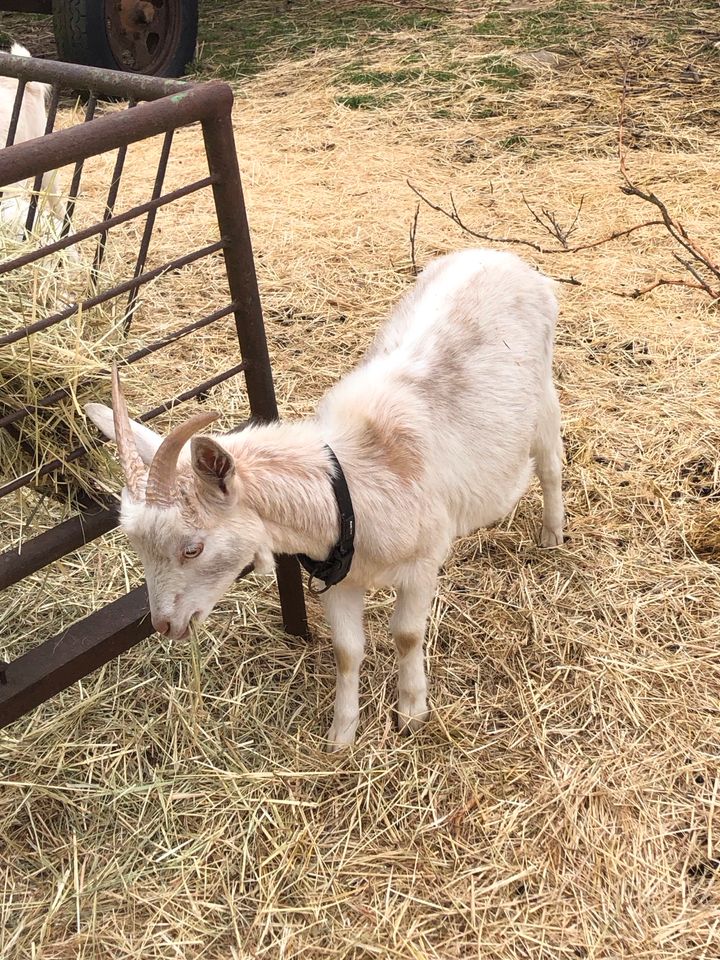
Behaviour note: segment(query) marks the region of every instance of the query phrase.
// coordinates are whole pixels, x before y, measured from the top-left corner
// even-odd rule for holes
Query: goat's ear
[[[235,467],[233,457],[217,442],[207,437],[197,436],[191,439],[191,460],[193,471],[200,480],[219,489],[223,494],[227,493],[227,483],[234,473]]]
[[[130,419],[130,423],[138,452],[144,464],[149,467],[157,450],[162,442],[163,437],[143,424]],[[84,406],[86,414],[104,435],[111,440],[115,440],[115,429],[112,408],[102,404],[94,403],[89,403]]]

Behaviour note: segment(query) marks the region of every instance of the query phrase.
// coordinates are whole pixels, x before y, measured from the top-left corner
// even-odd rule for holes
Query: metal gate
[[[277,419],[277,409],[231,122],[233,95],[229,86],[220,82],[192,85],[174,81],[0,54],[0,76],[17,78],[18,84],[6,149],[0,151],[0,195],[8,185],[34,178],[26,225],[30,229],[37,214],[37,198],[44,172],[74,165],[59,239],[0,264],[0,283],[7,282],[14,270],[90,239],[95,245],[95,263],[101,263],[112,228],[139,218],[142,238],[130,278],[0,336],[0,350],[113,298],[128,298],[124,314],[130,319],[142,285],[222,251],[229,293],[215,310],[125,356],[124,364],[133,364],[210,325],[233,321],[242,361],[144,412],[138,419],[147,422],[179,404],[202,397],[215,386],[243,372],[251,419],[257,422]],[[153,633],[144,584],[105,606],[10,663],[0,663],[0,726],[4,726]],[[79,495],[73,516],[0,556],[0,591],[108,532],[118,524],[117,499]],[[204,189],[211,190],[221,239],[149,269],[147,260],[158,210]],[[129,144],[162,134],[160,157],[147,201],[120,212],[115,212]],[[207,161],[208,175],[167,192],[162,191],[174,133],[178,128],[199,122]],[[103,217],[73,233],[72,218],[81,185],[85,160],[116,150]],[[277,576],[284,626],[289,633],[306,637],[307,625],[299,567],[294,557],[278,557]],[[13,145],[26,84],[33,80],[51,84],[46,136]],[[84,446],[75,446],[63,458],[55,458],[0,484],[0,511],[4,497],[45,477],[62,475],[63,467],[88,453]],[[23,417],[48,409],[69,394],[66,386],[47,393],[35,404],[13,409],[4,402],[0,386],[0,428],[16,436]],[[75,92],[84,92],[84,122],[53,133],[60,97]],[[102,98],[126,100],[129,107],[97,115]]]

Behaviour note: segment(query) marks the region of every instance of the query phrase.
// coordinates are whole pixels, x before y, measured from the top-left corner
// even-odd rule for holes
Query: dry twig
[[[532,208],[523,194],[522,199],[524,204],[529,211],[536,222],[552,236],[556,238],[561,244],[564,249],[568,248],[568,240],[576,228],[577,223],[584,201],[584,197],[581,199],[573,220],[569,227],[566,229],[561,226],[554,211],[541,207],[541,216]]]
[[[455,223],[468,235],[488,242],[511,245],[520,245],[529,247],[539,253],[549,255],[573,253],[595,248],[613,240],[626,236],[638,230],[651,226],[662,225],[662,220],[649,220],[621,230],[614,231],[606,236],[586,243],[556,248],[548,248],[527,239],[515,237],[500,237],[476,230],[468,226],[461,218],[451,192],[450,197],[452,209],[448,210],[439,205],[434,203],[421,193],[411,182],[407,181],[409,187],[426,205],[447,217]]]
[[[690,260],[685,260],[675,253],[675,258],[689,271],[695,280],[662,276],[656,278],[652,284],[633,292],[630,296],[638,297],[659,286],[673,284],[702,290],[715,300],[720,300],[720,286],[714,286],[700,273],[698,268],[702,268],[709,272],[715,281],[720,281],[720,265],[716,259],[695,240],[690,237],[682,223],[672,216],[664,202],[653,192],[641,189],[631,178],[627,170],[625,142],[626,107],[628,91],[628,67],[624,65],[618,122],[618,155],[620,171],[625,184],[620,188],[624,194],[636,197],[656,207],[660,212],[662,219],[654,222],[663,224],[672,238],[690,254]]]
[[[418,201],[415,211],[412,224],[409,232],[411,261],[413,273],[414,277],[418,275],[418,268],[416,258],[416,240],[418,220],[419,216],[420,204]]]

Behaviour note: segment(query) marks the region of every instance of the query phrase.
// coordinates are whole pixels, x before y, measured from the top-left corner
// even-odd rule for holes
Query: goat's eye
[[[193,543],[186,546],[183,551],[184,558],[191,559],[198,557],[202,552],[205,546],[201,543]]]

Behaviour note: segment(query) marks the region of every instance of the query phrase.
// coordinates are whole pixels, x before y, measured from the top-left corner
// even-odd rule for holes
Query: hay
[[[540,507],[536,488],[504,524],[458,543],[443,572],[428,632],[427,655],[434,716],[417,737],[401,739],[391,723],[396,671],[386,625],[391,597],[371,597],[358,747],[342,757],[321,752],[334,694],[330,641],[315,601],[309,601],[315,641],[304,647],[281,634],[275,589],[257,578],[237,587],[192,641],[175,646],[156,636],[0,734],[3,765],[0,817],[4,879],[0,951],[6,957],[223,958],[501,958],[505,960],[712,958],[718,954],[720,795],[720,658],[717,311],[700,294],[668,287],[635,302],[614,297],[609,286],[632,286],[667,265],[668,240],[652,230],[575,256],[561,267],[583,279],[583,287],[563,287],[556,367],[564,418],[569,542],[561,551],[541,552],[533,545]],[[438,201],[452,194],[469,223],[543,241],[521,200],[541,203],[570,219],[584,195],[578,241],[636,222],[638,210],[620,195],[614,140],[618,87],[614,48],[602,44],[561,78],[552,72],[505,97],[502,117],[429,117],[410,90],[377,109],[353,109],[337,101],[358,49],[320,51],[304,62],[282,62],[243,85],[237,109],[238,141],[281,409],[285,417],[306,414],[326,386],[351,367],[411,275],[408,232],[416,207],[406,177]],[[697,119],[706,88],[677,105],[660,85],[676,68],[646,55],[637,62],[655,84],[630,106],[651,130],[630,161],[703,242],[714,242],[720,162],[712,130]],[[117,533],[7,593],[0,655],[13,654],[140,580],[139,563]],[[220,263],[186,279],[170,278],[138,315],[138,338],[165,329],[208,304],[210,284],[223,281]],[[226,330],[187,342],[154,377],[151,396],[166,395],[236,353]],[[153,257],[213,239],[211,210],[197,199],[184,216],[163,221]],[[448,220],[422,208],[416,238],[419,263],[466,242]],[[407,33],[371,56],[397,70],[409,45],[440,61],[431,37]],[[450,18],[457,58],[515,48],[509,40],[468,35]],[[199,174],[202,161],[190,131],[175,143],[178,172]],[[246,413],[243,395],[229,384],[212,397],[229,424]],[[153,375],[139,367],[130,377],[131,408],[137,409]],[[644,9],[633,20],[617,14],[628,37],[651,29]],[[557,259],[529,255],[543,270],[560,271]],[[43,502],[33,523],[60,508]]]
[[[38,470],[44,464],[57,458],[64,462],[67,451],[80,444],[91,444],[81,404],[95,397],[100,381],[97,373],[125,348],[123,329],[124,305],[115,300],[86,311],[80,310],[39,334],[26,337],[4,347],[0,359],[0,387],[3,405],[2,414],[31,407],[32,413],[16,424],[12,431],[0,430],[0,461],[5,465],[3,481]],[[0,334],[8,334],[66,309],[97,292],[97,285],[108,287],[114,282],[105,269],[93,274],[92,263],[73,251],[61,251],[6,274],[0,289]],[[26,238],[17,229],[19,223],[5,220],[0,229],[0,256],[3,261],[17,258],[59,237],[59,231],[54,235],[55,222],[39,212],[37,228]],[[98,469],[97,461],[91,458],[79,463],[67,463],[66,482],[61,488],[55,476],[37,478],[38,486],[68,497],[78,490],[95,491],[93,479]],[[68,389],[68,396],[52,408],[37,409],[39,400],[58,389]]]

